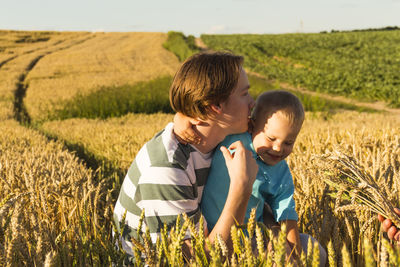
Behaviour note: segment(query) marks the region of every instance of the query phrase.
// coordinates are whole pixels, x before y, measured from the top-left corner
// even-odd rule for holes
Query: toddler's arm
[[[184,141],[184,142],[194,144],[200,144],[201,140],[200,136],[194,131],[193,126],[197,125],[201,122],[200,121],[196,119],[188,117],[179,112],[177,112],[174,117],[174,133]]]
[[[287,220],[283,222],[286,223],[287,233],[287,239],[292,248],[295,248],[296,255],[300,258],[300,257],[302,250],[301,244],[300,242],[300,238],[297,221],[293,220]]]
[[[286,224],[287,234],[287,245],[286,250],[287,256],[293,258],[295,263],[295,260],[297,258],[292,256],[297,256],[298,260],[300,258],[301,248],[300,238],[297,223],[297,221],[293,220],[287,220],[282,222]],[[278,237],[280,230],[280,223],[275,221],[274,216],[270,207],[267,203],[265,203],[263,213],[263,221],[267,228],[271,229],[275,237]],[[296,252],[293,255],[292,251],[295,247]]]

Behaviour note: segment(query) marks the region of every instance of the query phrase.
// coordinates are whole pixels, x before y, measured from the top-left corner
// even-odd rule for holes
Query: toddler
[[[304,120],[304,109],[299,99],[290,92],[278,90],[264,92],[257,98],[256,103],[251,119],[251,133],[247,132],[228,136],[218,145],[228,147],[234,142],[240,140],[247,149],[251,151],[259,167],[256,180],[253,185],[253,190],[247,206],[245,224],[249,217],[251,209],[256,207],[256,221],[263,221],[264,206],[271,209],[274,219],[278,222],[285,222],[287,229],[287,241],[293,246],[300,243],[300,239],[297,224],[298,216],[295,210],[295,203],[293,198],[294,186],[291,174],[285,159],[292,151],[295,142]],[[225,203],[230,184],[229,176],[222,153],[218,147],[214,153],[211,168],[203,194],[201,206],[202,212],[207,222],[209,231],[213,228],[220,215]],[[296,246],[297,253],[301,247]]]

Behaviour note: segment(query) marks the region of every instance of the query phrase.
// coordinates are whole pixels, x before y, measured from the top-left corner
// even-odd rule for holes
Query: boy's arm
[[[235,153],[231,154],[226,147],[221,147],[221,151],[225,159],[231,182],[229,188],[229,190],[225,205],[211,233],[208,233],[208,229],[205,229],[205,234],[211,243],[215,241],[218,234],[226,244],[227,244],[230,256],[233,250],[230,233],[231,227],[237,223],[239,224],[243,224],[248,202],[252,191],[252,186],[255,180],[258,169],[258,166],[250,151],[246,150],[239,140],[228,147],[232,150],[235,149]],[[184,241],[183,251],[187,257],[194,254],[190,243],[190,239]],[[208,253],[207,247],[206,252]]]
[[[200,136],[197,134],[193,127],[194,126],[200,124],[200,121],[196,119],[186,116],[179,112],[177,112],[174,117],[174,132],[178,138],[178,139],[181,143],[200,144],[201,140]]]
[[[216,224],[208,237],[211,242],[213,242],[218,234],[227,244],[229,251],[232,252],[232,246],[230,234],[231,227],[237,223],[242,224],[244,220],[248,202],[252,191],[252,187],[255,180],[258,169],[258,165],[253,157],[251,152],[244,148],[243,144],[239,140],[228,147],[232,150],[236,149],[232,156],[226,147],[221,147],[222,152],[227,166],[230,178],[230,183],[228,195],[224,207]]]

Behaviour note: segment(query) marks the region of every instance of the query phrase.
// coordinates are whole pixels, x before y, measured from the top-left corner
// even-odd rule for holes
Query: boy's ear
[[[221,114],[222,112],[222,108],[220,104],[216,105],[217,104],[211,104],[210,106],[210,110],[216,113],[217,114]]]

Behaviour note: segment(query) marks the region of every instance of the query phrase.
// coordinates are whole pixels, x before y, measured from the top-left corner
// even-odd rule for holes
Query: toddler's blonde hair
[[[265,92],[258,96],[256,100],[256,104],[251,116],[253,121],[255,122],[255,126],[259,126],[261,123],[265,124],[270,117],[276,112],[280,112],[294,125],[301,127],[305,117],[304,109],[302,104],[298,97],[291,93],[287,91],[281,90],[273,90]]]

